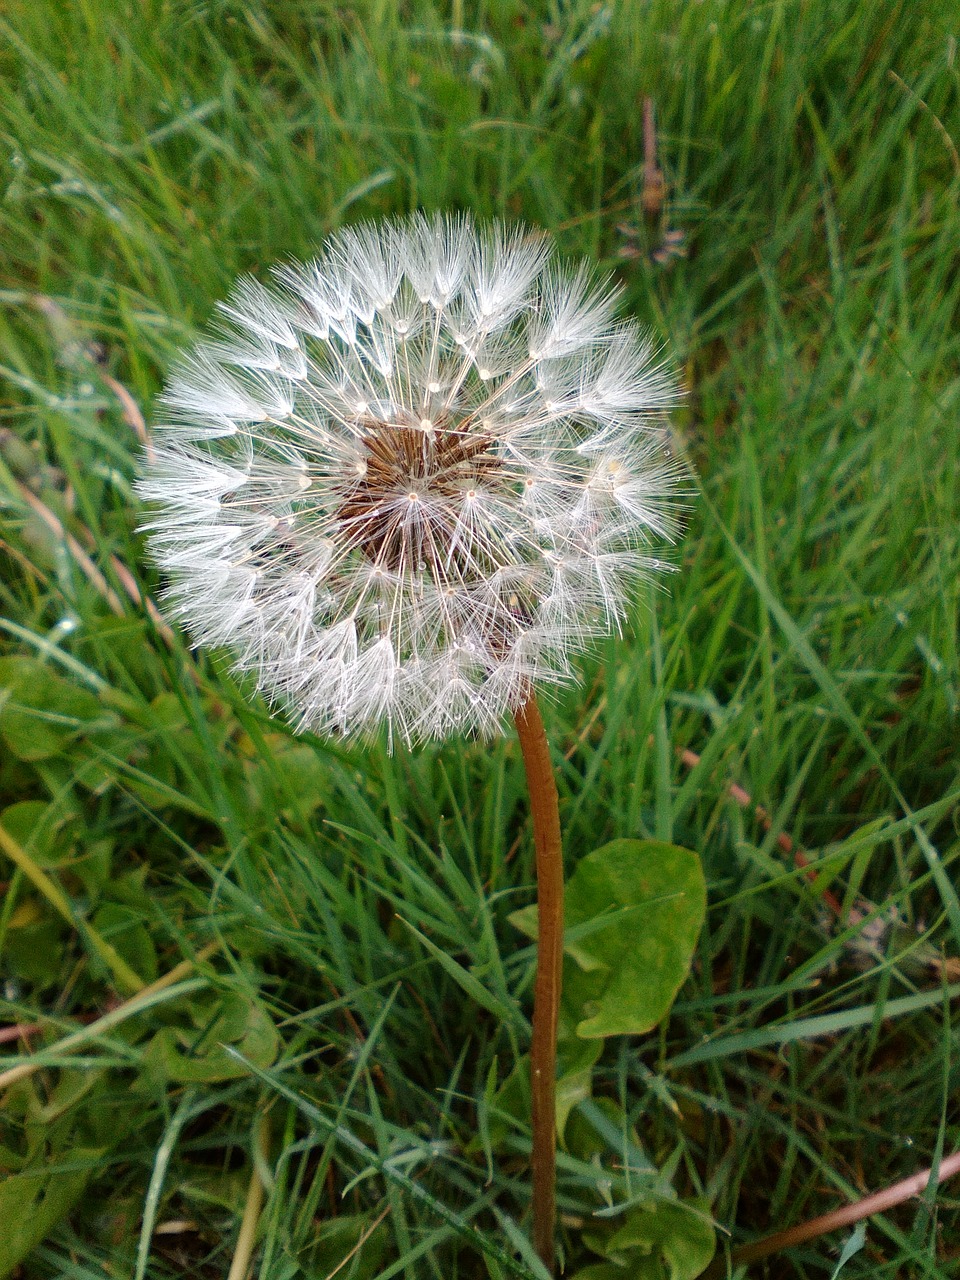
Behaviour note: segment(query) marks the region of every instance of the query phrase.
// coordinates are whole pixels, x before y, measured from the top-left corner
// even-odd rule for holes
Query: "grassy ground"
[[[156,592],[136,531],[137,440],[111,378],[148,410],[174,352],[238,274],[305,252],[339,222],[423,205],[527,218],[620,274],[628,310],[648,319],[683,365],[689,395],[676,423],[701,479],[669,588],[640,603],[631,631],[583,664],[583,685],[547,709],[558,760],[568,865],[613,836],[659,836],[700,852],[711,901],[692,976],[658,1033],[607,1041],[567,1140],[560,1184],[568,1274],[589,1264],[604,1205],[701,1196],[726,1241],[755,1238],[905,1176],[958,1146],[958,766],[960,131],[956,4],[819,0],[430,4],[123,0],[9,1],[0,20],[2,181],[0,273],[3,704],[0,708],[0,1021],[43,1025],[28,1041],[5,1041],[6,1065],[43,1062],[0,1095],[1,1259],[27,1277],[225,1277],[255,1222],[254,1275],[262,1279],[535,1275],[517,1242],[526,1225],[528,1128],[502,1085],[527,1044],[532,950],[506,917],[531,900],[531,870],[518,748],[455,743],[407,756],[297,739],[233,682],[222,660],[168,639],[129,597],[130,577]],[[955,1184],[870,1221],[865,1245],[843,1264],[844,1277],[952,1277],[960,1257],[960,1205]],[[654,98],[670,204],[658,229],[642,221],[642,98]],[[768,1263],[771,1276],[829,1277],[848,1234],[822,1238]],[[652,259],[662,230],[682,232],[688,258]],[[120,1002],[192,957],[138,1012]],[[814,881],[784,851],[784,833],[810,852]],[[665,1275],[651,1259],[602,1275]]]

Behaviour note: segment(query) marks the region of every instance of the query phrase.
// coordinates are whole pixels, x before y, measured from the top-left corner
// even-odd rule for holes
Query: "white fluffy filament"
[[[584,266],[572,271],[552,262],[550,241],[519,229],[477,229],[467,217],[418,216],[350,228],[331,237],[317,261],[279,268],[273,289],[245,279],[219,309],[217,332],[182,358],[163,398],[169,417],[138,490],[153,508],[146,524],[152,553],[168,578],[171,606],[199,643],[231,646],[238,667],[253,672],[261,690],[291,711],[298,728],[349,735],[374,733],[381,724],[408,743],[465,731],[492,734],[535,684],[569,679],[569,658],[622,619],[637,577],[664,567],[649,549],[674,531],[679,470],[668,453],[662,414],[676,398],[676,386],[634,324],[611,319],[617,292]]]

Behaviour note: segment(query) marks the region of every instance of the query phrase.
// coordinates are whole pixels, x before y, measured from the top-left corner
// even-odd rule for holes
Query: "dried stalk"
[[[929,1185],[935,1170],[928,1168],[858,1201],[759,1240],[734,1249],[730,1256],[730,1266],[735,1267],[761,1260],[771,1255],[818,1237],[854,1224],[868,1217],[884,1212],[924,1192]],[[960,1150],[941,1161],[937,1168],[935,1182],[938,1184],[960,1173]],[[716,1280],[728,1274],[726,1258],[716,1258],[701,1280]]]

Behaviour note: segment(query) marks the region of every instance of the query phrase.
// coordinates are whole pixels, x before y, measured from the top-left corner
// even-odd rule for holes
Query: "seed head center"
[[[336,516],[349,542],[374,563],[399,573],[412,566],[429,565],[434,577],[446,581],[451,572],[461,576],[456,549],[457,508],[460,503],[475,496],[478,481],[496,484],[501,463],[489,434],[449,419],[434,420],[416,419],[409,423],[373,420],[366,422],[362,442],[364,474],[344,483]]]

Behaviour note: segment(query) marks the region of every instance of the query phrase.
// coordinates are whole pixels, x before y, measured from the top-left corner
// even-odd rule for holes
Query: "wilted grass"
[[[264,1184],[254,1276],[534,1276],[521,1236],[528,1195],[526,1120],[501,1087],[527,1046],[533,951],[506,917],[533,897],[517,746],[454,744],[408,756],[296,739],[231,679],[222,661],[165,638],[128,590],[157,591],[135,532],[137,441],[108,375],[147,409],[173,353],[238,273],[306,253],[339,222],[423,205],[526,218],[620,273],[628,309],[648,318],[683,367],[688,393],[676,430],[701,479],[669,588],[640,603],[629,637],[608,642],[548,714],[560,775],[568,864],[614,836],[656,836],[700,851],[712,900],[693,975],[658,1034],[607,1042],[560,1166],[569,1272],[593,1257],[583,1245],[599,1207],[644,1195],[702,1196],[734,1240],[772,1231],[907,1175],[957,1146],[958,770],[960,139],[955,5],[831,3],[455,4],[10,3],[0,23],[3,41],[0,475],[3,495],[0,822],[23,856],[0,856],[3,1023],[43,1023],[43,1036],[8,1045],[10,1066],[42,1054],[43,1069],[10,1085],[0,1101],[0,1223],[36,1234],[24,1276],[227,1276],[252,1188]],[[956,1271],[960,1220],[950,1187],[875,1220],[843,1276],[947,1277]],[[670,203],[657,229],[640,212],[643,97],[654,99]],[[843,1241],[833,1236],[771,1264],[773,1275],[829,1276]],[[196,969],[129,1018],[116,1003],[205,948]],[[682,232],[689,256],[658,264],[648,256],[665,228]],[[784,832],[810,854],[814,881],[782,850]],[[66,1058],[59,1042],[106,1013],[114,1025],[94,1025]],[[74,537],[72,547],[45,522],[39,503]]]

